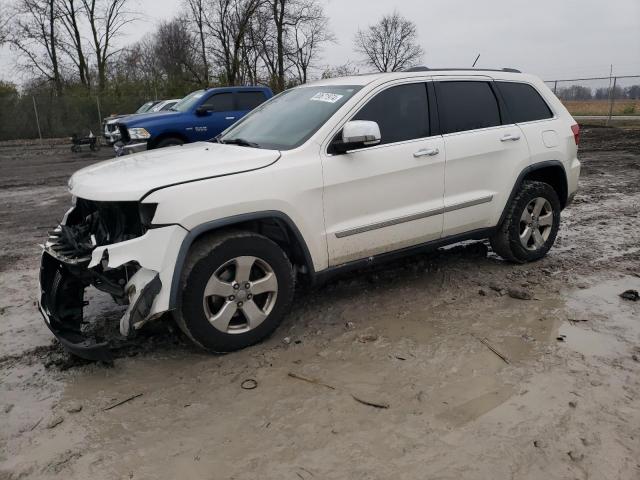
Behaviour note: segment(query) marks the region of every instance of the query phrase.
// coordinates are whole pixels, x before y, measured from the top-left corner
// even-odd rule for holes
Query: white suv
[[[268,101],[213,140],[138,154],[88,167],[74,174],[69,183],[74,204],[46,243],[42,259],[40,307],[48,326],[70,351],[90,359],[110,360],[108,344],[89,336],[83,319],[84,291],[90,284],[128,307],[120,322],[121,334],[128,335],[165,312],[171,312],[182,329],[194,342],[210,351],[225,352],[248,346],[271,334],[285,316],[292,300],[296,281],[318,282],[337,272],[360,267],[389,258],[468,239],[489,238],[494,251],[510,262],[534,261],[545,255],[555,241],[562,211],[576,192],[580,167],[577,155],[579,127],[557,98],[538,78],[511,70],[432,70],[420,68],[408,72],[365,75],[325,80],[290,89]]]

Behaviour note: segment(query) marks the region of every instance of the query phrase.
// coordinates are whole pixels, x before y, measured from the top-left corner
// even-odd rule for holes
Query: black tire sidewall
[[[186,279],[180,307],[185,326],[193,338],[206,349],[216,352],[227,352],[237,350],[254,344],[271,334],[278,326],[288,311],[293,296],[294,284],[291,264],[282,250],[273,241],[258,235],[251,235],[238,238],[230,238],[216,246],[208,255],[196,262]],[[275,306],[267,318],[256,328],[248,332],[237,334],[228,334],[220,331],[211,325],[205,314],[203,303],[203,296],[206,285],[212,274],[222,265],[233,258],[246,255],[254,256],[268,263],[273,270],[278,281],[278,292]]]
[[[508,233],[509,237],[509,243],[513,254],[518,260],[526,262],[537,260],[545,256],[554,243],[559,229],[561,206],[558,196],[554,189],[548,184],[540,182],[532,182],[523,189],[520,195],[517,196],[513,211],[513,216],[511,220]],[[540,197],[545,198],[551,204],[553,211],[553,225],[549,236],[543,247],[533,251],[525,248],[520,241],[520,218],[527,205],[534,199]]]
[[[183,141],[177,138],[166,138],[158,142],[155,148],[163,148],[173,146],[177,146],[182,145],[185,143]]]

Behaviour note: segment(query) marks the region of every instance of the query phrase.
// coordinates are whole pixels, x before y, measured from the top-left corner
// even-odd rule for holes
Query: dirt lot
[[[197,352],[175,332],[170,321],[159,321],[130,342],[120,342],[114,367],[79,362],[59,350],[34,307],[39,244],[70,203],[64,185],[71,171],[105,157],[108,153],[72,155],[61,147],[22,149],[0,145],[0,377],[0,479],[28,478],[131,479],[504,479],[639,479],[640,470],[640,303],[618,297],[626,289],[640,289],[640,130],[587,129],[583,130],[581,191],[574,204],[563,213],[563,225],[555,248],[541,262],[525,265],[505,264],[478,241],[343,277],[319,289],[299,292],[292,314],[270,340],[253,348],[220,357]],[[107,303],[89,309],[101,322],[118,319],[119,311]],[[256,389],[241,388],[246,379],[256,380]]]

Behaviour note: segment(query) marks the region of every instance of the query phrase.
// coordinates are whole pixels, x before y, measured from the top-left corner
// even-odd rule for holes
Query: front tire
[[[162,148],[166,147],[183,145],[184,141],[178,138],[172,137],[168,138],[166,138],[158,142],[155,148]]]
[[[505,218],[499,227],[497,233],[490,238],[492,249],[499,255],[506,260],[517,263],[523,263],[537,260],[545,256],[554,243],[559,229],[561,205],[556,191],[547,183],[536,181],[525,181],[513,200]]]
[[[288,312],[292,301],[295,281],[292,265],[283,250],[274,242],[264,236],[248,232],[227,232],[206,237],[197,241],[193,246],[182,275],[182,299],[175,315],[177,323],[186,335],[198,345],[207,350],[220,353],[234,351],[255,344],[273,333]]]

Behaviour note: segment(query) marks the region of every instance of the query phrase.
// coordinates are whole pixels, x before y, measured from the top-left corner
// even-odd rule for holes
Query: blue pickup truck
[[[117,124],[122,139],[113,146],[117,155],[199,141],[205,141],[213,138],[255,108],[273,96],[271,89],[264,87],[223,87],[198,90],[191,93],[181,100],[168,111],[122,118]]]

